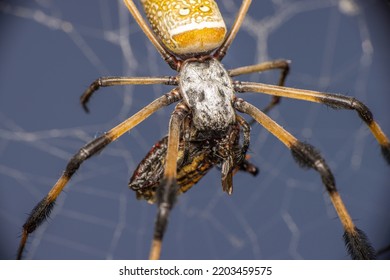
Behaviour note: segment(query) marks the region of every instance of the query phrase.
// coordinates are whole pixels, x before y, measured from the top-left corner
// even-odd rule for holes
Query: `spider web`
[[[97,77],[107,75],[153,76],[174,74],[164,62],[133,20],[121,1],[95,0],[74,1],[37,0],[33,1],[0,1],[1,62],[0,67],[0,194],[1,258],[14,259],[22,227],[29,212],[57,180],[70,157],[84,144],[112,127],[170,89],[165,86],[114,87],[100,90],[90,103],[91,114],[84,114],[77,100],[81,93]],[[233,196],[229,196],[221,191],[220,170],[213,170],[186,194],[180,197],[172,214],[163,247],[163,259],[348,259],[342,239],[342,229],[319,178],[315,172],[300,169],[293,161],[288,150],[264,129],[255,124],[252,131],[250,157],[262,172],[255,178],[243,173],[235,175]],[[228,69],[283,57],[292,61],[287,86],[348,94],[358,98],[367,104],[385,131],[390,135],[389,91],[390,85],[388,77],[390,66],[388,26],[388,8],[383,1],[323,0],[269,0],[253,2],[243,26],[223,62]],[[156,210],[155,206],[136,200],[134,193],[127,188],[128,179],[139,162],[154,143],[166,134],[171,106],[157,113],[84,164],[60,196],[50,218],[30,237],[25,258],[40,259],[146,259],[148,254]],[[341,195],[357,225],[367,233],[376,249],[389,245],[390,219],[388,199],[390,195],[389,170],[381,156],[379,147],[367,128],[354,112],[330,109],[322,105],[285,99],[269,115],[301,140],[308,141],[320,150],[334,172]],[[241,1],[218,1],[221,11],[230,27]],[[238,79],[272,83],[277,82],[278,72],[242,76]],[[243,98],[263,108],[270,97],[246,93]]]

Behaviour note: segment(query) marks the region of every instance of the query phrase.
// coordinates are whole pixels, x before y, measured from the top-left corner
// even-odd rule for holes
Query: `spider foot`
[[[158,210],[155,225],[154,235],[152,244],[149,259],[159,259],[160,255],[162,242],[166,228],[168,224],[169,215],[171,211],[176,200],[177,192],[179,187],[175,179],[165,178],[161,181],[158,191]]]
[[[355,260],[369,260],[376,259],[376,255],[375,251],[369,242],[367,237],[365,233],[359,229],[355,227],[355,230],[351,232],[345,231],[344,235],[343,235],[347,250],[351,257]]]
[[[50,213],[54,206],[56,200],[50,200],[47,196],[41,200],[33,209],[30,214],[26,222],[24,223],[23,228],[22,237],[19,246],[17,255],[17,259],[22,259],[23,252],[28,238],[29,234],[35,231],[37,227],[38,227],[49,217]]]
[[[388,143],[386,144],[381,146],[382,155],[383,155],[388,164],[390,164],[390,143]]]

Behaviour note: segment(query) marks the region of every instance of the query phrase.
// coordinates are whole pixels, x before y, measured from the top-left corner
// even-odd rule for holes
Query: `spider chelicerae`
[[[237,112],[247,114],[260,124],[290,149],[294,159],[302,168],[311,168],[318,172],[344,229],[344,238],[347,250],[353,259],[375,259],[375,253],[364,233],[355,226],[338,193],[332,172],[318,151],[310,144],[301,142],[265,114],[276,105],[281,97],[291,98],[324,104],[332,108],[354,110],[367,125],[380,146],[386,161],[390,164],[390,142],[374,119],[369,109],[361,102],[348,96],[284,87],[284,83],[289,69],[288,61],[279,60],[227,70],[220,63],[239,30],[250,5],[251,0],[243,0],[231,29],[228,33],[215,1],[173,1],[145,0],[141,1],[150,24],[152,28],[146,23],[132,0],[124,0],[126,5],[140,27],[171,68],[180,73],[175,77],[103,77],[96,80],[84,93],[81,98],[82,106],[88,111],[87,104],[91,96],[101,87],[119,85],[158,84],[173,85],[174,89],[155,100],[135,114],[106,133],[85,145],[71,158],[62,175],[50,191],[34,208],[24,225],[17,258],[21,259],[29,235],[48,217],[55,201],[75,172],[85,160],[98,153],[109,144],[130,130],[161,108],[177,102],[171,117],[167,136],[157,143],[138,166],[131,179],[129,185],[136,193],[137,197],[156,203],[158,208],[150,256],[151,260],[160,258],[162,242],[169,216],[178,194],[186,191],[196,183],[215,165],[221,168],[223,190],[229,194],[233,191],[232,178],[235,172],[242,170],[255,175],[258,169],[247,160],[246,153],[250,143],[250,126]],[[234,81],[233,77],[245,74],[264,71],[278,68],[281,72],[278,86],[258,83]],[[235,95],[235,92],[250,92],[268,94],[272,96],[272,102],[262,111]],[[243,140],[239,141],[242,133]]]

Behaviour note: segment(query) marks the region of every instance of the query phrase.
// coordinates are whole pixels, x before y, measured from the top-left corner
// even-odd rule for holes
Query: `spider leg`
[[[381,150],[384,157],[388,164],[390,164],[390,141],[379,125],[374,119],[372,113],[367,106],[355,98],[338,94],[324,93],[315,91],[283,87],[258,83],[244,82],[234,82],[234,87],[237,92],[256,92],[268,94],[276,96],[291,98],[324,104],[335,109],[342,109],[355,110],[359,116],[367,125],[381,147]]]
[[[279,86],[284,86],[286,78],[289,72],[289,65],[290,61],[286,60],[276,60],[260,63],[255,65],[251,65],[237,68],[229,70],[228,72],[231,77],[259,72],[267,71],[269,70],[280,69],[281,71],[278,83]],[[280,102],[280,96],[272,96],[271,102],[265,107],[262,111],[267,114],[270,110]],[[251,123],[252,125],[252,120]]]
[[[134,0],[124,0],[125,3],[128,9],[144,33],[156,48],[162,57],[168,64],[172,69],[177,71],[180,67],[181,61],[177,60],[174,55],[171,54],[161,43],[157,37],[150,28],[146,22],[143,18],[133,1]]]
[[[242,3],[232,27],[225,40],[222,45],[218,48],[214,54],[214,57],[220,61],[223,59],[226,54],[228,49],[236,36],[236,35],[241,27],[242,24],[251,3],[251,0],[243,0]]]
[[[276,137],[291,150],[294,159],[302,168],[312,168],[320,174],[323,183],[330,197],[331,201],[344,228],[344,239],[348,252],[353,259],[375,259],[375,253],[364,232],[357,228],[354,224],[336,188],[334,177],[330,169],[318,151],[314,147],[309,144],[298,141],[295,137],[285,130],[269,117],[254,106],[246,102],[239,98],[236,98],[234,105],[236,109],[251,116],[266,129]]]
[[[241,149],[242,151],[242,155],[245,156],[250,144],[250,135],[251,127],[247,121],[241,116],[237,114],[236,117],[237,120],[243,130],[243,137],[244,135],[243,144]]]
[[[254,165],[248,161],[250,157],[250,156],[245,154],[247,153],[250,143],[250,136],[251,126],[244,118],[239,115],[237,115],[237,120],[243,129],[243,135],[244,137],[242,146],[241,151],[242,156],[244,157],[239,165],[233,171],[233,175],[239,170],[247,172],[255,176],[259,173],[259,169]]]
[[[257,176],[257,175],[260,171],[258,167],[257,167],[253,164],[248,161],[250,158],[250,156],[248,154],[245,159],[243,161],[240,166],[239,166],[233,170],[233,175],[235,175],[239,170],[252,174],[253,176]]]
[[[169,125],[168,141],[166,159],[164,174],[164,178],[162,180],[158,189],[158,195],[157,199],[158,207],[157,217],[156,219],[153,239],[150,252],[149,259],[160,259],[162,241],[168,222],[170,212],[175,202],[179,186],[177,183],[177,162],[180,139],[180,131],[181,125],[184,119],[189,112],[188,108],[184,104],[179,103],[172,114]]]
[[[92,95],[98,90],[102,87],[114,86],[123,85],[141,85],[160,84],[177,86],[177,78],[172,76],[166,76],[164,77],[101,77],[95,80],[84,92],[80,98],[80,101],[85,111],[89,112],[87,105]]]
[[[181,97],[178,91],[175,89],[155,100],[132,116],[103,135],[93,140],[81,148],[70,160],[67,165],[65,170],[62,175],[49,192],[33,209],[23,227],[22,236],[18,250],[17,258],[21,259],[29,234],[35,231],[49,215],[54,206],[55,201],[65,186],[83,162],[103,149],[110,143],[114,141],[121,136],[143,121],[159,109],[163,107],[178,101]]]

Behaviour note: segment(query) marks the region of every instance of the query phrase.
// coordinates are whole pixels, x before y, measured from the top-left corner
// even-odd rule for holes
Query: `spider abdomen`
[[[230,125],[234,124],[236,119],[235,115],[235,111],[232,104],[234,93],[232,82],[226,70],[218,60],[214,59],[208,59],[206,60],[186,61],[183,65],[180,72],[180,88],[183,99],[192,112],[193,122],[197,130],[207,132],[219,133],[226,130]]]
[[[142,0],[143,7],[153,30],[168,49],[177,56],[184,57],[202,53],[206,54],[219,47],[224,40],[226,33],[226,26],[215,1],[209,0],[184,1],[158,0]]]

